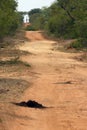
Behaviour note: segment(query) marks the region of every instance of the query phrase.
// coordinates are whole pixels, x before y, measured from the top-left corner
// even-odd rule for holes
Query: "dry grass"
[[[27,81],[20,79],[16,78],[12,79],[14,78],[0,78],[0,92],[1,90],[0,97],[0,101],[12,101],[16,98],[19,98],[22,93],[23,93],[26,88],[30,86],[30,83]]]
[[[87,52],[83,52],[81,53],[77,56],[76,56],[73,58],[79,61],[87,62]]]
[[[4,42],[0,44],[0,101],[10,101],[19,97],[20,97],[21,93],[23,93],[23,92],[26,88],[30,86],[30,82],[29,82],[21,77],[26,76],[28,75],[31,76],[29,71],[30,71],[29,67],[31,67],[31,65],[27,63],[20,60],[23,55],[30,55],[30,53],[25,51],[21,51],[17,48],[15,47],[19,44],[22,44],[25,40],[24,36],[24,32],[18,32],[15,36],[11,37],[8,37],[4,39]]]

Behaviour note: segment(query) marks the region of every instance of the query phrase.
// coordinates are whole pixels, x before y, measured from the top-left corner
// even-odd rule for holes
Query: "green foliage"
[[[36,13],[40,13],[41,11],[41,9],[37,8],[36,9],[32,9],[32,10],[28,12],[29,16],[30,16]]]
[[[26,12],[17,12],[17,16],[18,14],[17,19],[18,19],[17,22],[18,20],[18,25],[22,25],[23,23],[24,15],[28,13]]]
[[[81,38],[77,40],[70,45],[71,48],[74,48],[80,50],[78,49],[82,49],[87,48],[87,39],[86,38],[84,39],[85,38]]]
[[[33,27],[40,30],[44,30],[48,31],[48,33],[52,34],[56,37],[69,38],[81,39],[76,41],[78,42],[75,44],[73,44],[73,46],[79,48],[84,46],[86,47],[86,43],[87,43],[85,39],[87,39],[87,0],[81,1],[83,0],[56,0],[51,6],[47,8],[43,8],[38,10],[39,9],[34,9],[29,12],[30,19],[30,23],[31,21]],[[85,45],[84,44],[85,41]]]
[[[76,21],[74,25],[76,30],[77,35],[78,37],[87,38],[87,19],[83,19],[85,20],[80,20]]]
[[[41,30],[47,27],[45,26],[47,25],[50,14],[49,13],[49,9],[44,7],[45,8],[39,9],[35,9],[31,10],[28,14],[29,14],[30,21],[35,29],[37,30]]]
[[[66,34],[69,34],[69,33],[71,29],[70,27],[69,29],[71,22],[67,16],[65,20],[65,15],[60,16],[62,15],[57,16],[59,15],[57,15],[51,18],[50,19],[48,23],[48,27],[50,32],[51,32],[52,34],[53,32],[56,37],[66,36]],[[69,36],[70,35],[68,35],[68,36]]]
[[[36,30],[32,25],[31,27],[30,25],[26,27],[25,30],[28,31],[35,31]]]
[[[40,28],[41,22],[41,18],[40,20],[41,14],[41,9],[32,9],[32,10],[28,12],[30,20],[30,23],[32,23],[32,28],[36,30],[38,30]],[[29,28],[30,28],[30,27],[29,26]]]
[[[17,2],[14,0],[1,0],[0,3],[0,41],[4,36],[9,35],[14,33],[18,27],[19,26],[21,17],[17,11],[16,12]]]

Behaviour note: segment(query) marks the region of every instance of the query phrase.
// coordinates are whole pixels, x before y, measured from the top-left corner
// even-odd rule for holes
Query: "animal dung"
[[[34,108],[36,108],[41,109],[46,108],[46,107],[39,103],[33,100],[30,100],[26,102],[24,101],[23,101],[19,103],[12,103],[19,106],[27,107]]]

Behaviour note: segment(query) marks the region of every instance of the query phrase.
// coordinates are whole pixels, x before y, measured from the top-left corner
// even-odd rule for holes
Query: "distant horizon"
[[[18,0],[18,5],[17,9],[18,11],[22,11],[26,12],[31,10],[32,9],[39,8],[48,7],[54,2],[56,1],[54,0],[37,0],[35,3],[35,0],[32,0],[30,3],[29,0]]]

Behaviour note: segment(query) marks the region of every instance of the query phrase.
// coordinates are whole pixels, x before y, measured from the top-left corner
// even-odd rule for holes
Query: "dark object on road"
[[[19,103],[14,103],[15,105],[27,107],[26,101],[25,103],[24,101]]]
[[[64,82],[57,82],[53,84],[72,84],[72,81],[68,81]]]
[[[43,108],[47,108],[46,107],[39,103],[35,101],[31,100],[30,100],[26,102],[25,101],[18,103],[12,103],[19,106],[21,106],[28,107],[41,109]]]
[[[29,107],[36,108],[45,108],[45,106],[43,106],[43,105],[38,103],[38,102],[30,100],[27,102],[27,106]]]
[[[0,89],[0,94],[7,93],[9,90],[10,89],[4,90],[5,89]]]

